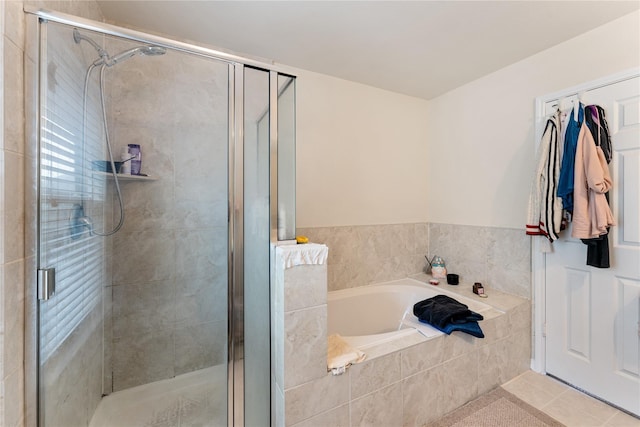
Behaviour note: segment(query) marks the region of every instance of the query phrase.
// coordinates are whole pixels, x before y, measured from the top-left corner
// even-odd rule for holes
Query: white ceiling
[[[138,1],[98,0],[107,21],[112,23],[203,45],[228,49],[238,54],[262,57],[276,62],[426,99],[432,98],[640,8],[640,1],[289,1]]]

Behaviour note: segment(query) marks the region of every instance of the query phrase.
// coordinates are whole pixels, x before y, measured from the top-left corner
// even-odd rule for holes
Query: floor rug
[[[518,398],[502,388],[498,387],[468,403],[437,421],[427,425],[431,427],[505,427],[509,426],[538,427],[562,427],[563,424]]]

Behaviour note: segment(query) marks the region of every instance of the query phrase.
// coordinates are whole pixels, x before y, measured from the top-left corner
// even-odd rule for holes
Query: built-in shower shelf
[[[118,181],[156,181],[158,178],[150,176],[138,175],[122,174],[118,174]],[[113,180],[114,178],[112,173],[102,172],[95,172],[101,175],[107,176],[107,179]]]

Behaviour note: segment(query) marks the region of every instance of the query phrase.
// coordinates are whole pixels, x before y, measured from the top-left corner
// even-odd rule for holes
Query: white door
[[[546,324],[546,369],[548,373],[630,412],[640,415],[640,153],[640,77],[585,92],[584,101],[588,104],[598,104],[605,109],[612,138],[613,154],[611,165],[613,187],[609,194],[611,206],[618,225],[611,228],[609,238],[611,269],[600,269],[586,265],[586,246],[581,241],[570,237],[570,230],[565,230],[560,240],[554,243],[554,252],[545,256]],[[552,102],[547,104],[547,112],[552,113]]]

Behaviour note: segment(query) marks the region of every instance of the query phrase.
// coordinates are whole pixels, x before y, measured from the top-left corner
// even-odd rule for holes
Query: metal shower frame
[[[273,246],[277,243],[277,188],[278,166],[277,103],[278,97],[277,82],[278,74],[295,78],[288,70],[271,64],[191,44],[49,10],[25,6],[28,37],[33,37],[27,48],[32,58],[37,58],[43,53],[39,45],[42,35],[40,22],[54,22],[146,44],[151,44],[174,50],[228,63],[229,90],[228,193],[228,257],[227,404],[227,420],[229,427],[244,425],[244,332],[243,328],[244,308],[244,192],[243,188],[244,170],[244,131],[244,71],[246,66],[269,72],[270,88],[269,100],[270,116],[269,140],[270,144],[270,216],[270,241]],[[27,284],[26,297],[25,366],[26,426],[39,426],[38,381],[38,305],[35,290],[35,272],[39,265],[39,255],[35,249],[35,256],[27,262],[25,280]],[[27,238],[27,248],[38,248],[40,241],[39,219],[41,207],[37,204],[37,211],[31,223],[38,228],[35,234]],[[33,95],[36,106],[33,111],[37,116],[40,111],[43,89],[37,77]],[[29,117],[26,126],[34,126],[32,134],[40,141],[40,128],[37,124],[38,117]],[[27,182],[26,195],[28,201],[30,196],[38,200],[40,195]],[[27,173],[33,173],[39,181],[39,168],[32,164],[27,164]],[[275,422],[274,395],[272,391],[271,396],[271,424]],[[35,155],[39,157],[39,144],[36,144]],[[38,75],[39,69],[31,71],[31,76]],[[270,364],[273,364],[273,347]]]

